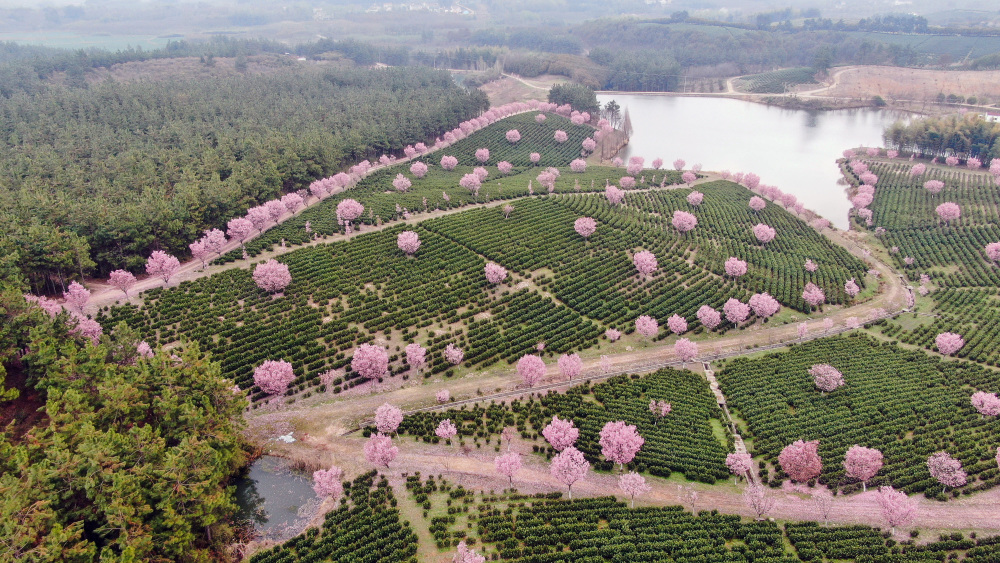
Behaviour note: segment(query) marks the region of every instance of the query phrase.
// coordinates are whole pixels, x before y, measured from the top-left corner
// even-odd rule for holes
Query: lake
[[[246,475],[235,480],[236,500],[240,510],[235,519],[252,523],[255,529],[266,537],[284,537],[289,529],[296,529],[304,526],[304,521],[314,514],[318,505],[317,497],[313,490],[310,476],[292,470],[288,461],[282,458],[265,455],[254,461],[250,466]]]
[[[847,228],[850,203],[845,194],[840,172],[835,163],[845,149],[860,146],[882,146],[882,130],[903,115],[896,112],[871,109],[825,111],[791,110],[726,98],[625,94],[600,94],[597,99],[602,105],[613,99],[624,109],[629,110],[633,131],[628,147],[619,155],[625,160],[630,156],[644,156],[647,168],[653,158],[662,157],[667,168],[677,158],[685,159],[688,167],[697,162],[710,171],[754,172],[759,175],[763,184],[770,184],[796,196],[806,207],[829,219],[837,228]]]

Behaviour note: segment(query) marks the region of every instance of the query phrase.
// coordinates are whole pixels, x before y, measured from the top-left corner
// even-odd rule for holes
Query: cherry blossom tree
[[[633,256],[633,262],[639,274],[644,277],[649,275],[658,269],[658,264],[656,256],[650,251],[643,250],[635,253]]]
[[[175,274],[180,267],[179,259],[163,251],[158,250],[152,252],[146,263],[146,272],[151,276],[161,277],[165,283],[169,283],[169,279]]]
[[[755,513],[758,520],[762,520],[765,514],[771,511],[776,503],[775,499],[770,493],[766,487],[752,481],[747,484],[742,496],[745,504]]]
[[[579,436],[579,429],[575,427],[571,419],[560,419],[554,415],[552,420],[542,431],[542,435],[553,449],[560,452],[574,445]]]
[[[697,175],[690,171],[685,171],[681,177],[683,182],[687,184],[690,187],[697,179]],[[697,205],[696,203],[692,205]]]
[[[753,233],[759,242],[766,244],[770,242],[775,238],[776,232],[774,228],[762,223],[759,223],[752,228]]]
[[[485,148],[480,148],[475,151],[475,157],[479,163],[486,163],[490,157],[490,153],[489,149]]]
[[[949,332],[945,332],[937,335],[935,339],[935,343],[938,350],[941,354],[950,356],[956,353],[964,346],[965,342],[961,335]]]
[[[692,230],[697,224],[697,218],[691,213],[680,210],[675,210],[672,219],[672,225],[681,233],[685,233]]]
[[[630,176],[624,176],[619,179],[619,185],[624,189],[633,189],[636,185],[636,181],[634,177]]]
[[[227,233],[229,238],[237,240],[242,245],[252,232],[254,228],[253,222],[246,218],[235,218],[227,222]]]
[[[605,331],[605,336],[610,342],[614,342],[621,338],[622,334],[619,330],[610,328]]]
[[[573,353],[571,354],[563,354],[557,359],[557,364],[561,375],[571,381],[576,377],[580,375],[582,371],[582,361],[578,354]]]
[[[570,168],[572,172],[581,173],[585,172],[587,167],[586,161],[582,159],[575,159],[570,162]]]
[[[960,218],[961,212],[960,207],[956,204],[952,202],[946,202],[937,206],[935,210],[938,216],[947,223]]]
[[[369,439],[364,445],[363,450],[366,461],[377,467],[384,467],[388,468],[390,463],[395,459],[399,452],[399,448],[393,445],[391,438],[382,434],[376,433],[371,435]]]
[[[797,334],[799,339],[805,338],[809,330],[807,322],[802,322],[797,325]]]
[[[302,205],[304,200],[302,196],[295,192],[291,192],[281,197],[280,201],[290,214],[294,214]]]
[[[388,365],[389,361],[388,354],[385,348],[374,344],[364,343],[356,348],[353,355],[351,363],[352,370],[365,379],[374,380],[384,377],[388,374]]]
[[[761,319],[765,319],[774,315],[780,310],[781,306],[779,302],[766,292],[752,295],[748,302],[755,315]]]
[[[758,196],[752,196],[749,201],[749,206],[753,211],[758,212],[762,211],[766,206],[766,201],[762,198]]]
[[[395,179],[392,182],[393,187],[400,192],[407,192],[412,185],[411,181],[401,173],[396,175]]]
[[[950,155],[946,157],[945,162],[947,166],[955,166],[959,163],[959,159],[953,155]]]
[[[985,247],[985,252],[988,259],[995,264],[1000,262],[1000,242],[994,242],[988,243]],[[996,160],[1000,161],[1000,159]]]
[[[410,343],[405,348],[406,361],[412,370],[420,370],[426,363],[426,356],[427,350],[418,344],[416,343]]]
[[[778,457],[778,461],[783,471],[794,481],[800,483],[805,483],[819,475],[822,469],[821,459],[817,452],[819,440],[809,441],[797,440],[783,449]]]
[[[507,131],[505,135],[507,140],[512,144],[516,143],[521,139],[521,135],[518,130],[514,129]]]
[[[145,341],[140,341],[136,347],[136,351],[138,356],[146,359],[153,358],[155,354],[150,345]]]
[[[653,318],[646,315],[639,316],[635,322],[636,331],[641,335],[647,338],[653,338],[658,334],[659,328],[658,322]]]
[[[745,275],[747,272],[747,262],[734,257],[729,257],[724,264],[725,274],[732,277],[739,277]]]
[[[686,338],[679,338],[674,345],[674,352],[682,361],[682,368],[686,367],[686,363],[694,359],[698,355],[699,351],[697,343],[693,342]]]
[[[127,299],[128,295],[128,290],[132,288],[136,282],[135,276],[126,270],[119,269],[111,272],[109,276],[108,284],[123,292]]]
[[[489,173],[487,169],[483,167],[477,167],[473,169],[473,173],[479,180],[481,182],[485,181],[489,177]]]
[[[734,476],[738,477],[746,477],[753,467],[752,456],[748,453],[742,452],[744,453],[730,453],[728,454],[725,462],[727,467]]]
[[[563,143],[568,140],[568,136],[566,132],[561,130],[557,130],[554,134],[554,140],[558,143]]]
[[[976,410],[983,416],[994,417],[1000,415],[1000,399],[996,393],[989,393],[982,391],[978,391],[971,396],[971,403]]]
[[[443,353],[446,360],[453,365],[458,365],[464,360],[464,351],[453,343],[449,343],[446,347]]]
[[[649,404],[649,409],[654,416],[656,422],[665,417],[672,411],[672,406],[669,402],[661,400],[654,400],[652,398]]]
[[[883,517],[890,528],[893,535],[895,531],[895,527],[900,526],[904,526],[913,521],[916,516],[917,508],[917,503],[915,499],[909,499],[904,492],[895,490],[892,486],[882,486],[878,490],[875,496]]]
[[[829,515],[832,509],[833,501],[833,496],[829,489],[825,487],[818,487],[811,492],[811,500],[816,507],[826,527],[829,519]]]
[[[608,422],[600,430],[598,442],[602,449],[602,455],[610,461],[619,465],[619,472],[623,471],[623,465],[632,461],[644,443],[644,439],[639,435],[636,426],[627,424],[623,421]]]
[[[617,187],[613,185],[608,185],[605,189],[605,196],[608,201],[613,205],[617,206],[623,202],[625,196],[625,192]]]
[[[579,217],[574,223],[574,230],[581,236],[586,239],[596,231],[597,224],[595,219],[588,217]],[[1000,253],[1000,243],[998,243],[998,253]]]
[[[813,377],[815,386],[825,392],[830,392],[844,385],[843,375],[839,370],[828,364],[815,364],[809,369],[808,373]]]
[[[535,355],[530,354],[526,354],[519,359],[516,365],[517,371],[523,382],[527,387],[531,388],[543,379],[546,373],[546,368],[542,359]]]
[[[364,206],[356,200],[348,198],[338,203],[336,210],[336,215],[339,223],[343,223],[347,229],[350,229],[350,224],[361,216],[364,211]]]
[[[670,331],[678,335],[688,331],[688,324],[685,318],[675,314],[669,317],[667,321],[667,326]]]
[[[626,167],[627,174],[631,176],[637,176],[642,172],[644,161],[643,157],[630,157],[628,164]]]
[[[978,170],[982,166],[982,162],[980,159],[973,157],[969,157],[966,162],[967,168],[971,170]]]
[[[914,177],[922,175],[926,170],[926,164],[920,163],[911,167],[909,174]]]
[[[505,219],[508,219],[511,214],[514,210],[514,206],[506,203],[502,209],[502,212]]]
[[[453,170],[457,166],[458,162],[457,157],[445,155],[446,156],[442,156],[440,163],[442,169],[448,171]]]
[[[825,294],[822,289],[809,281],[804,288],[802,295],[803,300],[810,306],[815,307],[820,305],[825,302]]]
[[[200,261],[203,269],[207,266],[206,259],[211,255],[206,245],[204,239],[200,239],[189,244],[189,249],[193,258]]]
[[[78,282],[72,281],[69,286],[68,290],[64,292],[64,296],[66,303],[70,308],[74,309],[80,313],[82,313],[83,309],[90,298],[91,292]]]
[[[283,203],[279,200],[269,200],[264,205],[265,208],[271,221],[278,223],[281,216],[285,213],[286,209]]]
[[[438,425],[435,430],[435,435],[439,438],[447,442],[457,435],[458,430],[455,424],[449,419],[443,419]]]
[[[500,474],[508,477],[510,485],[512,485],[513,476],[521,469],[522,465],[520,454],[513,452],[509,452],[495,458],[495,469]]]
[[[445,389],[439,391],[435,394],[435,398],[438,403],[443,404],[448,402],[451,398],[450,391]]]
[[[860,288],[855,281],[855,279],[851,277],[845,284],[844,289],[846,294],[852,298],[856,297],[860,293]]]
[[[507,277],[508,273],[505,268],[492,262],[486,264],[484,270],[486,279],[492,286],[503,282]]]
[[[292,279],[287,265],[276,261],[270,258],[267,262],[256,264],[252,277],[259,288],[270,293],[280,293],[289,285]]]
[[[597,145],[596,141],[592,138],[588,137],[582,141],[581,145],[583,150],[587,153],[591,153],[595,150]]]
[[[645,478],[641,475],[635,472],[629,472],[619,476],[618,485],[620,490],[629,496],[631,500],[631,507],[634,508],[634,500],[637,495],[645,494],[651,490],[651,486],[647,484]]]
[[[703,305],[697,310],[696,315],[702,325],[711,330],[717,327],[721,322],[721,313],[708,305]]]
[[[686,163],[685,160],[678,158],[672,163],[675,170],[678,171],[683,170],[684,167]]]
[[[944,187],[944,182],[939,180],[929,180],[924,183],[923,186],[927,191],[933,194],[940,193]]]
[[[205,231],[205,235],[202,240],[207,251],[221,256],[223,250],[227,242],[226,236],[220,229],[213,229]]]
[[[532,163],[536,164],[540,161],[541,157],[540,153],[534,152],[533,152],[529,154],[529,159]]]
[[[261,233],[270,220],[270,214],[266,206],[257,206],[248,209],[246,217],[260,234]]]
[[[254,383],[263,391],[271,395],[283,395],[287,390],[290,383],[294,381],[295,377],[291,363],[281,360],[269,360],[264,362],[254,370]]]
[[[403,412],[400,408],[388,403],[384,403],[376,409],[374,419],[377,430],[380,433],[388,435],[395,433],[403,419]]]
[[[861,481],[863,486],[863,490],[866,491],[867,481],[874,477],[883,466],[883,455],[879,450],[856,445],[847,450],[843,464],[847,477]]]
[[[413,255],[418,250],[421,245],[421,242],[419,236],[416,232],[407,230],[400,233],[397,237],[397,244],[398,248],[408,255]]]
[[[692,191],[686,198],[687,202],[691,205],[695,206],[699,206],[703,202],[704,194],[698,191]]]
[[[568,447],[553,457],[550,467],[550,474],[568,487],[568,496],[572,500],[572,486],[585,477],[590,468],[590,463],[587,462],[582,452],[573,447]]]
[[[505,161],[497,162],[497,167],[500,173],[504,175],[510,174],[513,170],[513,165],[509,162]]]
[[[536,114],[535,118],[536,122],[540,124],[546,120],[546,115],[542,113],[538,113],[540,114]]]
[[[313,488],[317,495],[322,498],[331,498],[334,500],[338,499],[343,493],[343,486],[342,484],[343,470],[336,466],[331,466],[330,469],[322,469],[318,470],[313,473]]]
[[[478,196],[478,193],[481,187],[481,180],[479,176],[473,173],[465,174],[459,181],[460,186],[470,191],[473,195]]]
[[[944,486],[946,492],[948,487],[956,488],[966,484],[967,480],[967,474],[963,469],[960,461],[951,457],[947,452],[942,451],[931,455],[927,460],[927,464],[931,477],[935,479]]]
[[[739,301],[734,298],[730,298],[723,306],[723,313],[728,321],[736,325],[738,325],[746,320],[749,316],[751,310],[750,306]]]

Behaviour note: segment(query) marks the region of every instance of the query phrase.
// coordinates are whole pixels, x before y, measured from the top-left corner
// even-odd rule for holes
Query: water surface
[[[861,146],[882,146],[882,129],[902,116],[896,112],[868,109],[825,111],[790,110],[727,98],[616,94],[598,94],[598,101],[603,104],[612,99],[629,112],[634,131],[628,146],[621,155],[623,159],[635,155],[645,157],[647,167],[656,156],[663,158],[667,167],[677,158],[685,159],[688,167],[700,162],[705,170],[754,172],[760,176],[762,183],[774,185],[786,192],[794,194],[807,207],[829,219],[839,228],[847,228],[850,203],[847,199],[835,161],[846,148]]]
[[[309,476],[291,470],[288,461],[282,458],[271,456],[262,456],[251,465],[247,474],[236,481],[236,499],[240,510],[236,519],[251,522],[258,531],[265,535],[281,535],[282,530],[295,527],[312,514],[317,503]]]

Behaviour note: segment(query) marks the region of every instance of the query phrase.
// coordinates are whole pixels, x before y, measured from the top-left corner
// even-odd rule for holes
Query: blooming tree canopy
[[[551,447],[557,451],[561,451],[574,445],[579,436],[579,429],[575,427],[573,422],[568,419],[564,420],[554,416],[551,422],[543,429],[542,434]]]
[[[336,213],[338,220],[347,223],[352,222],[360,217],[364,211],[364,206],[360,203],[353,199],[348,198],[339,202],[336,209]]]
[[[457,166],[458,162],[457,157],[445,155],[441,159],[440,164],[442,168],[447,171],[453,170]]]
[[[412,184],[410,180],[401,173],[396,175],[395,179],[392,182],[393,186],[397,191],[402,192],[407,192]]]
[[[411,369],[418,370],[422,368],[426,363],[426,356],[427,350],[418,344],[416,343],[410,343],[405,348],[406,361]]]
[[[985,247],[985,252],[987,257],[990,261],[995,263],[1000,262],[1000,242],[990,242]]]
[[[574,230],[581,236],[586,239],[596,231],[597,224],[595,219],[588,217],[579,217],[574,223]],[[998,244],[998,253],[1000,253],[1000,244]]]
[[[754,236],[763,244],[770,242],[775,238],[776,232],[774,228],[762,223],[759,223],[752,228]]]
[[[982,415],[991,417],[1000,415],[1000,399],[996,393],[989,393],[982,391],[978,391],[971,396],[971,403],[976,410]]]
[[[252,277],[259,288],[270,293],[275,293],[283,291],[291,282],[291,277],[288,266],[273,259],[269,259],[267,262],[256,264]]]
[[[674,170],[679,171],[683,169],[686,163],[685,160],[679,158],[672,162]]]
[[[944,182],[939,180],[929,180],[924,183],[923,187],[929,192],[933,194],[940,193],[944,187]]]
[[[390,463],[395,459],[399,452],[399,448],[394,445],[390,437],[382,434],[377,433],[371,435],[369,439],[364,445],[363,450],[366,460],[377,467],[383,466],[388,468]]]
[[[355,349],[351,363],[352,370],[357,373],[363,378],[372,380],[384,377],[388,374],[388,364],[389,360],[387,351],[383,347],[367,343],[364,343]]]
[[[586,161],[582,159],[575,159],[570,162],[570,168],[572,172],[581,173],[585,172],[587,167]]]
[[[680,335],[688,330],[688,324],[685,318],[673,313],[668,319],[667,322],[668,329],[675,334]]]
[[[766,201],[762,198],[758,196],[752,196],[749,201],[749,206],[753,211],[758,212],[762,210],[766,207]]]
[[[686,198],[689,204],[695,206],[699,206],[703,202],[704,196],[703,192],[696,191],[692,191]]]
[[[937,206],[935,210],[938,216],[946,223],[960,218],[961,212],[960,207],[956,204],[952,202],[946,202]]]
[[[136,279],[134,275],[125,270],[119,269],[120,270],[115,270],[110,273],[108,282],[110,286],[114,287],[124,293],[127,298],[128,294],[128,290],[135,285]]]
[[[634,509],[634,499],[637,495],[641,495],[650,491],[651,487],[646,482],[645,478],[641,475],[635,472],[631,472],[620,475],[618,485],[621,490],[631,498],[631,505]]]
[[[881,486],[876,495],[876,500],[880,508],[883,517],[894,533],[894,527],[907,525],[915,518],[917,509],[917,503],[915,499],[908,498],[905,492],[899,491],[890,486]]]
[[[952,355],[959,351],[965,344],[964,340],[961,335],[949,332],[945,332],[937,335],[935,342],[939,352],[945,355]]]
[[[313,473],[313,488],[317,495],[322,498],[331,498],[335,500],[339,498],[343,492],[342,480],[343,470],[337,466],[333,466],[329,469],[322,469],[318,470]]]
[[[403,412],[400,408],[388,403],[384,403],[376,409],[374,420],[378,432],[385,434],[391,434],[397,431],[399,425],[403,419]]]
[[[765,486],[751,481],[744,490],[743,495],[744,503],[757,515],[757,519],[761,519],[766,514],[773,508],[776,501]]]
[[[730,298],[723,306],[723,313],[728,321],[736,325],[737,325],[745,321],[749,316],[751,309],[749,305],[745,304],[734,298]]]
[[[909,174],[914,177],[922,175],[926,170],[926,164],[920,163],[911,167]]]
[[[513,164],[507,161],[502,161],[497,163],[497,167],[500,173],[506,175],[510,174],[513,170]]]
[[[963,469],[960,461],[951,457],[948,453],[942,451],[931,455],[927,460],[927,464],[931,477],[935,479],[946,487],[950,487],[955,488],[966,484],[967,480],[967,474]]]
[[[516,452],[509,452],[500,456],[495,459],[495,470],[502,475],[507,476],[511,485],[513,477],[522,467],[521,456]]]
[[[653,338],[658,334],[659,326],[657,321],[653,318],[646,315],[642,315],[636,319],[635,323],[636,331],[646,338]]]
[[[480,148],[475,151],[475,157],[479,162],[484,163],[488,161],[490,157],[490,153],[489,149],[485,148]]]
[[[623,421],[608,421],[600,431],[598,442],[602,449],[602,455],[608,460],[618,464],[622,468],[624,464],[632,461],[644,443],[644,439],[639,435],[636,426],[627,424]]]
[[[768,318],[774,315],[780,310],[781,306],[779,302],[766,292],[752,295],[748,302],[749,305],[757,317],[763,319]]]
[[[293,192],[283,195],[280,201],[288,211],[288,212],[293,214],[303,205],[303,197],[297,193]]]
[[[242,244],[252,232],[254,228],[254,224],[247,218],[235,218],[227,222],[227,233],[229,238],[237,240]]]
[[[813,376],[816,387],[825,392],[830,392],[844,385],[843,375],[839,370],[828,364],[815,364],[809,369],[808,373]]]
[[[533,163],[537,164],[540,161],[541,157],[540,153],[534,152],[533,152],[529,154],[529,160]]]
[[[436,392],[435,397],[436,401],[441,404],[446,403],[450,400],[451,396],[450,395],[450,390],[444,389]]]
[[[650,251],[643,250],[638,252],[633,255],[633,262],[638,272],[642,276],[647,276],[658,269],[658,264],[656,256]]]
[[[295,377],[291,363],[281,360],[269,360],[264,362],[254,370],[254,382],[263,392],[273,395],[280,395],[285,393],[290,383],[294,381]]]
[[[516,365],[516,369],[524,384],[528,387],[532,387],[543,379],[546,373],[546,368],[542,359],[535,355],[530,354],[526,354],[519,359]]]
[[[168,283],[170,278],[175,274],[180,267],[179,259],[163,251],[156,250],[152,252],[146,263],[146,271],[149,275],[162,278],[165,283]]]
[[[397,237],[397,244],[398,248],[408,255],[413,255],[418,250],[421,245],[421,242],[418,233],[408,230],[400,233]]]
[[[846,294],[852,298],[856,297],[860,293],[860,288],[856,283],[854,278],[850,278],[845,284],[844,289]]]
[[[446,360],[453,365],[458,365],[464,360],[464,351],[453,343],[449,343],[446,347],[443,353]]]
[[[730,453],[728,454],[725,462],[727,467],[734,476],[746,476],[753,466],[752,457],[749,453]]]
[[[863,485],[863,490],[866,490],[867,481],[876,475],[883,465],[883,455],[879,450],[856,445],[847,450],[843,464],[846,475],[850,478],[861,481]]]
[[[821,459],[818,453],[819,440],[809,441],[798,440],[784,448],[778,457],[778,461],[783,471],[795,482],[804,483],[818,476],[822,469]]]
[[[570,354],[562,354],[558,359],[557,364],[561,375],[571,381],[576,377],[580,375],[582,371],[582,361],[579,355],[575,353]]]
[[[568,136],[566,132],[561,130],[557,130],[554,134],[554,138],[557,143],[562,143],[568,141]]]
[[[69,286],[68,290],[64,293],[64,297],[68,306],[82,313],[84,307],[88,301],[91,295],[91,292],[78,282],[72,281]]]
[[[739,277],[747,273],[747,262],[734,257],[729,257],[724,264],[725,274],[732,277]]]
[[[809,272],[814,272],[818,270],[818,265],[810,259],[807,259],[804,264],[804,269]]]
[[[692,230],[697,224],[697,218],[691,213],[680,210],[675,210],[672,219],[672,224],[679,232],[684,233]]]
[[[703,305],[697,311],[696,315],[702,325],[711,330],[717,327],[721,322],[721,313],[708,305]]]
[[[809,281],[804,288],[802,295],[803,300],[809,305],[814,307],[820,305],[825,302],[825,294],[822,289]]]
[[[514,129],[507,131],[505,135],[506,139],[511,143],[517,143],[521,139],[521,135],[518,130]]]
[[[440,421],[435,430],[435,435],[442,440],[449,440],[455,436],[458,431],[456,425],[449,419],[445,419]]]
[[[573,447],[568,447],[552,458],[550,469],[551,475],[564,484],[567,485],[570,499],[572,498],[572,485],[585,477],[590,468],[590,463],[587,462],[582,452]]]
[[[505,268],[492,262],[486,264],[484,270],[486,279],[490,284],[495,285],[504,281],[507,277],[508,272]]]
[[[680,358],[684,364],[692,360],[697,356],[699,351],[697,343],[693,342],[686,338],[679,338],[674,345],[674,353]]]

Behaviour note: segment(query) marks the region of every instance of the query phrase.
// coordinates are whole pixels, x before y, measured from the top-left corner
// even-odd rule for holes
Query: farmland
[[[798,68],[785,69],[740,77],[733,85],[739,91],[750,93],[784,93],[791,90],[796,86],[802,84],[815,84],[814,69],[804,67]]]

